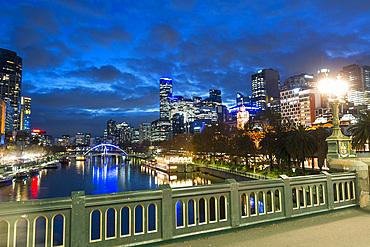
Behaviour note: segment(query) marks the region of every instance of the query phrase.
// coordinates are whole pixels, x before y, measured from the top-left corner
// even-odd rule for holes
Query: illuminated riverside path
[[[0,186],[0,202],[17,201],[26,201],[32,199],[40,199],[60,197],[70,197],[72,191],[84,191],[88,195],[152,189],[157,189],[160,184],[166,183],[170,183],[171,187],[186,186],[198,184],[202,184],[223,183],[224,179],[205,174],[197,173],[182,174],[171,178],[166,174],[140,166],[138,159],[131,158],[130,162],[115,163],[116,159],[109,157],[87,157],[87,161],[77,161],[73,158],[71,164],[61,166],[57,169],[40,169],[38,176],[30,177],[22,181],[14,181],[9,186]]]

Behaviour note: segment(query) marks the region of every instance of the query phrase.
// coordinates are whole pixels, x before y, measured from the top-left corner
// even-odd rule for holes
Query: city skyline
[[[332,73],[337,73],[345,66],[355,63],[370,65],[368,15],[369,5],[368,1],[356,1],[349,6],[345,1],[311,1],[307,3],[298,3],[291,1],[253,3],[246,1],[221,2],[217,1],[179,1],[147,1],[125,4],[120,1],[97,1],[94,5],[76,1],[8,1],[3,4],[0,17],[2,34],[0,38],[1,48],[13,50],[23,59],[22,95],[32,98],[31,128],[44,129],[53,137],[80,132],[89,133],[100,137],[108,119],[114,119],[118,122],[127,122],[136,127],[141,123],[154,121],[159,118],[159,77],[170,77],[173,81],[173,94],[186,97],[199,96],[207,97],[209,89],[221,89],[223,102],[227,104],[235,103],[236,92],[251,96],[251,75],[261,69],[272,68],[279,71],[281,82],[291,76],[303,73],[315,74],[322,67],[329,68]],[[322,53],[325,59],[322,66]]]

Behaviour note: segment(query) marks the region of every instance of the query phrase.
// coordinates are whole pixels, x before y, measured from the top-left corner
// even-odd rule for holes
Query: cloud
[[[83,68],[73,71],[66,72],[66,76],[73,77],[79,77],[91,79],[93,81],[103,82],[116,80],[122,77],[122,72],[115,67],[111,65],[104,65],[99,68],[95,67],[91,67]]]

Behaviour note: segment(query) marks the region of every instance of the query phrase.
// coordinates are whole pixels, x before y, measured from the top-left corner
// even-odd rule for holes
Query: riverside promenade
[[[366,247],[370,246],[370,205],[365,208],[357,208],[345,209],[319,215],[302,218],[295,218],[263,226],[251,227],[236,231],[230,231],[227,233],[218,232],[213,235],[209,234],[207,235],[193,236],[192,239],[184,239],[175,243],[163,243],[154,246],[177,247],[182,247],[229,246],[237,247],[248,246],[264,246],[285,247],[289,246],[304,247],[313,246],[318,247],[322,246],[329,247],[333,246],[337,247],[341,246]]]

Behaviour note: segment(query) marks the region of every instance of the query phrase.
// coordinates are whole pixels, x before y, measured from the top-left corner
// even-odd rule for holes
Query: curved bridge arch
[[[112,144],[99,144],[93,147],[83,154],[85,156],[89,154],[91,152],[95,150],[99,150],[101,148],[102,150],[102,154],[107,154],[109,150],[113,148],[114,149],[119,150],[122,155],[127,155],[127,153],[123,150],[117,146]]]

